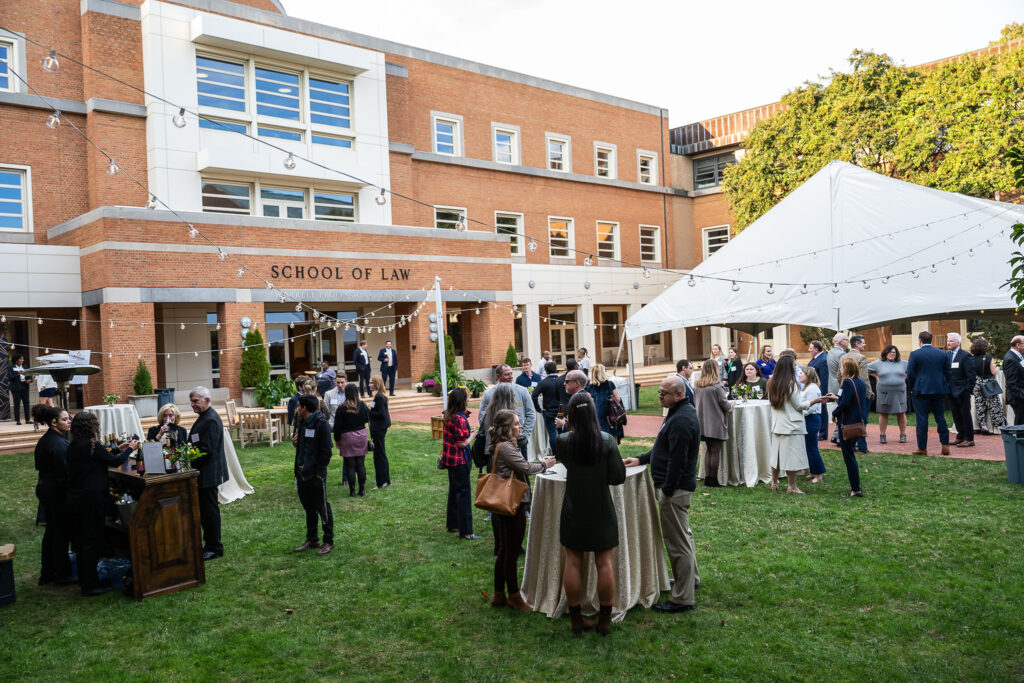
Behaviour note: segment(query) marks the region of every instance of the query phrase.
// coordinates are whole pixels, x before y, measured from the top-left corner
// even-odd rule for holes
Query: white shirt
[[[812,382],[805,387],[801,393],[801,397],[802,401],[809,402],[821,396],[820,388],[818,384]],[[819,414],[821,410],[821,405],[815,404],[802,412],[805,417],[812,414]]]
[[[589,371],[591,367],[591,362],[589,356],[584,356],[583,358],[579,359],[578,364],[579,369],[585,371],[589,376]]]

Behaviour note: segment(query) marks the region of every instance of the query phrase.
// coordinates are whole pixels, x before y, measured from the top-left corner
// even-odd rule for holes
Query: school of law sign
[[[405,268],[326,266],[291,264],[282,265],[277,264],[271,266],[271,277],[275,279],[300,280],[343,280],[347,279],[359,281],[408,281],[412,269]]]

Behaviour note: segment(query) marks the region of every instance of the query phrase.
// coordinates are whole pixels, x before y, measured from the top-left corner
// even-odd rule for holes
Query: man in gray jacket
[[[527,459],[527,449],[530,437],[534,428],[536,418],[536,414],[530,391],[526,388],[513,382],[513,370],[508,364],[502,364],[495,369],[498,383],[509,383],[515,393],[515,405],[522,428],[522,432],[518,440],[518,444],[523,457]],[[481,418],[486,414],[486,410],[497,384],[486,391],[481,401],[478,414]]]

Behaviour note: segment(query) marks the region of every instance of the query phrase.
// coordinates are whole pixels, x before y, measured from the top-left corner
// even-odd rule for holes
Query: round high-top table
[[[735,486],[742,485],[753,487],[759,482],[766,483],[770,482],[770,403],[766,400],[751,400],[746,402],[733,401],[734,407],[728,418],[728,439],[725,443],[719,465],[718,478],[719,483]],[[705,458],[702,456],[697,477],[703,479],[705,475]]]
[[[136,435],[140,440],[144,440],[146,434],[143,430],[140,419],[134,406],[130,404],[121,404],[107,405],[100,405],[88,406],[84,410],[95,415],[99,422],[99,438],[104,441],[108,435],[114,434],[119,438],[124,435]]]

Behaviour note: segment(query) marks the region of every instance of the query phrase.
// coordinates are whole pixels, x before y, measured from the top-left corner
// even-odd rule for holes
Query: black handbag
[[[987,398],[1001,395],[1003,392],[1002,388],[994,377],[983,380],[980,386],[982,396]],[[983,357],[982,361],[986,370],[990,368],[992,357],[987,355]]]

